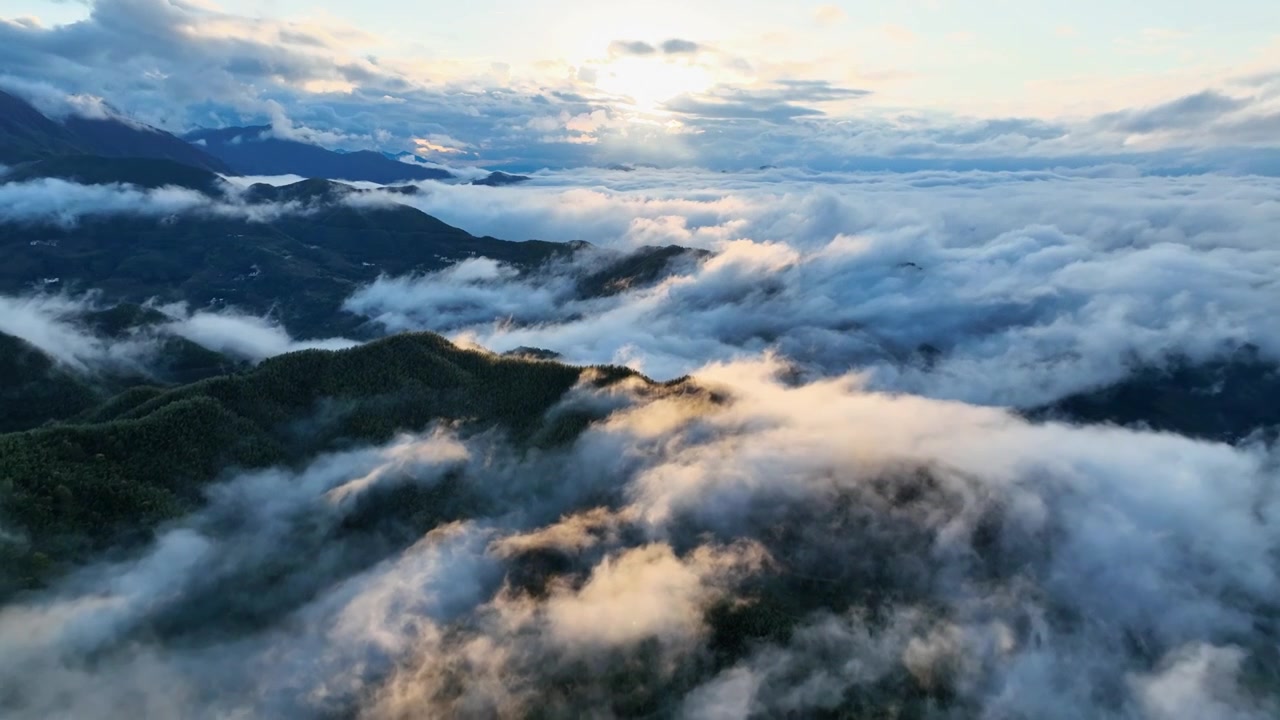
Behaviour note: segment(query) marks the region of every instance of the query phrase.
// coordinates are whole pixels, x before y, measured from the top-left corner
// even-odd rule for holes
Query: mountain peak
[[[30,103],[10,93],[0,91],[0,162],[23,162],[63,156],[90,155],[118,158],[130,157],[168,160],[212,172],[229,173],[230,167],[200,149],[165,131],[130,119],[108,115],[101,117],[70,115],[59,122],[44,115]]]

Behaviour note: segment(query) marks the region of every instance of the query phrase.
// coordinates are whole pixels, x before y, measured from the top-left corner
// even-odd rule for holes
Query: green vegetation
[[[356,289],[383,274],[400,275],[438,270],[476,255],[528,269],[571,255],[581,245],[534,241],[518,243],[474,236],[405,206],[358,208],[333,201],[344,187],[325,181],[309,181],[282,189],[254,189],[259,194],[314,206],[311,212],[284,216],[268,222],[191,213],[164,219],[124,215],[84,218],[74,227],[0,223],[0,250],[12,259],[0,267],[0,293],[27,293],[33,278],[59,278],[61,288],[101,290],[108,297],[138,303],[151,299],[188,302],[196,307],[232,305],[261,315],[273,311],[294,335],[308,337],[361,333],[362,320],[341,310],[342,304]],[[94,172],[117,162],[97,158],[80,168],[75,159],[61,159],[21,169],[24,174],[70,163],[66,176],[171,184],[199,185],[202,171],[163,161],[148,161],[123,174],[116,168],[101,176]]]
[[[10,94],[0,91],[0,163],[15,163],[82,151],[79,141],[66,128],[44,116],[29,104]]]
[[[400,205],[352,206],[342,200],[364,191],[325,180],[308,180],[282,187],[255,184],[244,193],[243,203],[288,203],[296,212],[267,220],[194,211],[163,218],[121,214],[81,217],[73,227],[56,223],[0,223],[0,251],[11,260],[0,267],[0,294],[28,293],[34,278],[58,278],[57,289],[98,290],[113,299],[137,303],[153,299],[189,302],[193,307],[234,306],[256,314],[273,313],[293,335],[303,337],[345,335],[368,338],[373,335],[362,319],[341,310],[345,299],[381,275],[398,276],[436,271],[472,257],[485,257],[531,272],[590,247],[586,242],[509,241],[475,236],[410,207]],[[54,177],[94,184],[125,183],[148,188],[177,185],[222,199],[223,181],[211,172],[165,160],[64,156],[12,168],[5,182]],[[659,280],[676,259],[699,259],[707,253],[675,247],[639,249],[580,281],[579,293],[585,297],[608,294]]]
[[[548,424],[544,413],[578,382],[583,369],[550,362],[511,359],[457,348],[438,335],[425,333],[400,335],[341,352],[309,350],[276,357],[243,374],[213,378],[175,388],[135,387],[68,422],[0,436],[0,528],[25,540],[0,542],[5,577],[0,577],[0,594],[40,584],[45,578],[96,550],[143,537],[156,523],[189,511],[199,505],[203,487],[234,470],[303,462],[323,451],[390,440],[399,431],[424,429],[438,421],[457,421],[463,429],[503,428],[520,443],[550,444],[571,440],[588,422],[579,415],[563,415]],[[635,375],[628,368],[601,367],[597,382],[606,384]]]
[[[67,155],[29,163],[13,168],[4,179],[10,182],[20,182],[43,178],[55,178],[85,184],[105,184],[118,183],[153,189],[167,186],[182,187],[208,194],[220,194],[224,182],[215,173],[164,159],[136,158],[116,158],[82,155]]]
[[[44,115],[29,103],[11,94],[0,90],[0,163],[11,164],[44,159],[88,154],[121,158],[162,158],[217,172],[229,172],[230,168],[197,147],[161,130],[118,118],[91,118],[72,115],[56,121]]]
[[[36,428],[48,422],[71,420],[92,412],[101,412],[100,405],[117,394],[138,386],[183,384],[247,369],[248,363],[220,354],[180,337],[168,336],[153,340],[152,355],[147,358],[146,369],[123,362],[115,365],[101,365],[88,372],[66,367],[20,338],[0,333],[0,434]],[[107,309],[87,311],[69,319],[99,337],[121,340],[169,321],[168,317],[153,309],[125,303]]]
[[[579,283],[579,293],[586,297],[601,297],[619,294],[633,288],[658,282],[670,272],[671,263],[686,260],[698,261],[711,256],[710,252],[674,245],[662,247],[644,247],[605,268],[582,279]]]
[[[34,427],[50,420],[68,418],[86,410],[100,401],[100,397],[90,385],[70,371],[59,367],[46,355],[19,338],[0,333],[0,434]]]
[[[1139,426],[1222,442],[1237,442],[1256,432],[1273,439],[1280,436],[1280,410],[1273,400],[1280,395],[1280,370],[1261,357],[1256,346],[1244,345],[1226,357],[1198,364],[1187,358],[1174,358],[1162,366],[1141,367],[1123,381],[1100,389],[1067,397],[1051,405],[1031,411],[1028,415],[1038,419],[1065,419],[1076,422]]]

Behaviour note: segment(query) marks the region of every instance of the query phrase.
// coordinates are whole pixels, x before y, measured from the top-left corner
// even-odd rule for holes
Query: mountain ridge
[[[121,158],[127,157],[169,160],[214,172],[229,174],[231,170],[226,164],[195,146],[161,129],[132,121],[112,117],[94,118],[72,115],[59,122],[40,112],[34,105],[11,93],[0,90],[0,162],[19,163],[65,156],[88,155]]]
[[[473,235],[410,206],[396,202],[349,202],[374,192],[316,178],[282,186],[257,184],[238,192],[217,175],[170,161],[65,156],[19,166],[0,182],[22,182],[44,177],[146,187],[177,186],[195,190],[222,204],[217,212],[196,208],[156,217],[129,212],[81,217],[71,226],[61,217],[0,223],[0,251],[8,251],[14,260],[0,267],[0,293],[28,293],[34,278],[57,279],[57,287],[70,291],[102,290],[112,300],[140,303],[153,299],[188,302],[192,307],[231,306],[256,314],[273,313],[298,337],[370,336],[364,320],[341,309],[345,300],[359,287],[379,278],[434,272],[475,257],[485,257],[528,272],[585,251],[605,252],[585,242],[513,241]],[[685,248],[641,248],[629,254],[618,254],[582,280],[581,291],[591,295],[656,282],[685,258],[704,259],[706,252]]]
[[[79,419],[21,432],[0,433],[0,456],[6,457],[0,520],[27,538],[26,544],[12,545],[0,537],[0,596],[35,586],[93,550],[144,539],[150,529],[199,505],[203,488],[225,474],[225,467],[261,468],[303,461],[325,451],[390,440],[397,432],[420,431],[436,423],[453,421],[476,432],[497,427],[523,443],[549,447],[573,437],[588,422],[579,412],[549,416],[545,413],[580,381],[603,386],[629,378],[653,382],[626,367],[576,367],[548,361],[506,357],[457,347],[434,333],[404,333],[346,350],[304,350],[274,357],[249,370],[168,388],[140,387],[81,410]],[[308,433],[298,434],[296,425],[310,421]],[[147,454],[132,451],[138,446],[152,449]]]
[[[388,158],[381,153],[365,150],[343,153],[312,144],[273,136],[271,125],[195,130],[184,135],[184,140],[198,145],[224,163],[238,174],[254,176],[289,175],[336,180],[365,181],[386,184],[408,181],[453,179],[454,175],[444,170],[413,165]]]

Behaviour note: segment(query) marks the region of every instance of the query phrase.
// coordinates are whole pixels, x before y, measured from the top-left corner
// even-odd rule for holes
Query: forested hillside
[[[583,369],[546,361],[506,358],[457,348],[436,334],[401,334],[342,352],[311,350],[275,357],[248,371],[175,387],[137,386],[90,408],[95,395],[86,382],[59,371],[40,385],[40,393],[57,397],[68,420],[39,429],[0,435],[0,525],[26,540],[20,545],[6,544],[5,592],[39,583],[47,574],[110,544],[146,537],[148,528],[198,507],[203,487],[238,470],[304,462],[322,452],[388,441],[398,432],[420,431],[436,423],[457,423],[468,433],[496,427],[522,444],[551,445],[573,438],[586,419],[572,413],[549,419],[544,414],[588,372],[597,385],[636,375],[625,368]]]

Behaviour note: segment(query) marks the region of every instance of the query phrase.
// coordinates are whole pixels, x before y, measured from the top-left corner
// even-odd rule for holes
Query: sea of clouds
[[[540,174],[530,185],[494,189],[424,182],[421,196],[389,195],[475,233],[515,239],[587,240],[610,250],[676,243],[714,252],[652,286],[589,299],[575,292],[573,267],[522,273],[478,257],[434,274],[384,278],[353,293],[346,306],[391,330],[428,329],[499,352],[526,345],[556,350],[575,363],[623,362],[660,379],[691,373],[701,392],[662,391],[635,380],[603,389],[584,382],[552,413],[590,409],[600,419],[566,447],[529,451],[494,433],[467,435],[445,427],[311,460],[307,466],[244,473],[208,489],[204,509],[162,528],[148,548],[90,566],[0,609],[0,706],[8,717],[662,717],[715,718],[818,717],[842,707],[938,718],[1263,719],[1280,713],[1280,585],[1276,447],[1256,441],[1230,445],[1113,427],[1028,422],[1011,411],[1119,380],[1135,368],[1181,356],[1207,360],[1252,343],[1269,362],[1280,359],[1279,183],[1267,178],[1149,177],[1116,166],[1087,172],[851,174],[578,171]],[[7,331],[72,360],[101,353],[40,323],[59,314],[25,299],[6,299]],[[206,343],[245,335],[222,319],[175,313],[173,331]],[[428,517],[399,514],[394,500],[406,487],[432,496]],[[282,333],[253,352],[264,356],[293,347]]]
[[[779,379],[783,366],[762,360],[706,366],[697,379],[721,396],[655,394],[636,382],[601,390],[584,384],[564,406],[612,406],[613,412],[566,448],[538,453],[517,452],[495,435],[463,438],[445,429],[317,459],[304,468],[252,472],[209,489],[206,508],[163,529],[149,550],[83,571],[0,610],[0,700],[10,717],[416,717],[646,716],[708,718],[813,716],[840,706],[899,707],[904,717],[1113,718],[1266,718],[1276,713],[1277,469],[1275,452],[1117,429],[1030,424],[1002,410],[870,391],[854,376],[797,384]],[[435,489],[434,518],[416,531],[396,524],[386,498],[405,485]],[[725,613],[757,613],[750,636],[724,635]],[[380,525],[347,521],[371,513],[388,515]]]
[[[1280,331],[1269,310],[1280,301],[1280,251],[1272,238],[1280,224],[1279,183],[1269,178],[1146,177],[1119,166],[1080,172],[817,175],[783,170],[738,174],[660,171],[547,173],[528,186],[497,188],[431,185],[424,195],[396,197],[474,233],[517,239],[579,239],[614,248],[675,244],[711,250],[715,256],[652,287],[600,299],[575,297],[565,272],[519,276],[482,258],[424,277],[385,277],[351,296],[346,307],[394,331],[428,328],[499,352],[527,345],[555,350],[574,363],[625,363],[659,378],[680,376],[707,362],[776,352],[822,375],[871,371],[875,387],[985,404],[1030,406],[1121,379],[1137,365],[1162,363],[1174,355],[1203,361],[1249,343],[1280,359]]]

